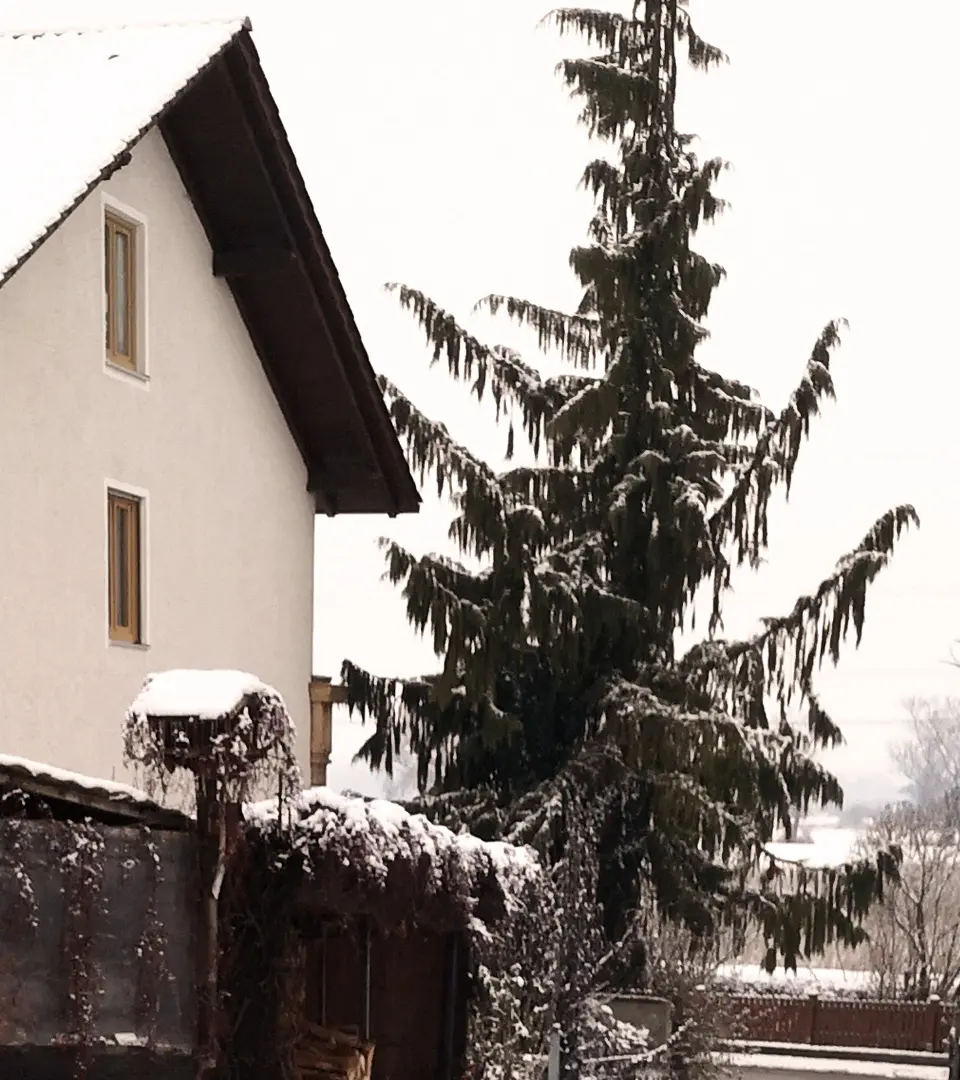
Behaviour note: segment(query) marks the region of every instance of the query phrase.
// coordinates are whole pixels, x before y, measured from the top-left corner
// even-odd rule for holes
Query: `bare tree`
[[[868,945],[878,996],[904,996],[925,1000],[933,993],[945,998],[956,991],[960,982],[960,823],[952,799],[918,806],[907,801],[890,806],[879,816],[861,843],[866,851],[893,844],[899,845],[903,852],[900,883],[887,887],[883,902],[871,913],[868,929],[871,938]]]
[[[913,698],[903,703],[910,716],[910,736],[892,747],[891,754],[894,763],[909,783],[909,797],[919,805],[933,803],[960,791],[960,697],[940,698]]]

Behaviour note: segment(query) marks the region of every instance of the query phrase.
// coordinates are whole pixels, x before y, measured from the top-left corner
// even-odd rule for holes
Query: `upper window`
[[[109,640],[131,644],[142,644],[141,609],[142,586],[141,559],[141,499],[120,492],[108,491],[108,590]]]
[[[137,227],[107,209],[104,220],[106,316],[106,355],[109,362],[134,372],[138,371],[138,311],[137,298],[138,232]]]

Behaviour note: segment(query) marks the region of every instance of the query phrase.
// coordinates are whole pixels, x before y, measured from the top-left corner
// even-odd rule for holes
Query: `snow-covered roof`
[[[131,146],[148,130],[163,111],[248,24],[242,19],[38,32],[0,31],[0,132],[4,164],[0,174],[0,284],[62,220]]]
[[[307,467],[309,488],[323,513],[405,513],[417,511],[421,499],[383,399],[245,18],[26,32],[5,30],[0,10],[0,200],[0,287],[98,185],[127,164],[138,140],[157,124],[212,247],[212,269],[227,282]],[[285,264],[287,272],[237,276],[237,255]],[[250,251],[249,222],[256,221],[261,235],[277,237],[274,247]],[[313,303],[293,302],[291,297],[313,296]]]
[[[324,786],[305,790],[297,799],[279,804],[276,799],[247,806],[246,821],[276,840],[282,849],[298,853],[313,876],[312,884],[324,906],[333,911],[369,914],[386,923],[411,921],[435,927],[495,922],[542,893],[544,883],[537,855],[530,849],[499,842],[485,842],[467,833],[456,833],[392,802],[336,794]]]
[[[143,792],[132,786],[89,776],[12,755],[0,754],[0,789],[16,790],[79,805],[95,811],[171,825],[185,824],[188,819],[178,812],[161,807]]]
[[[255,697],[271,701],[283,701],[278,692],[255,676],[245,672],[234,670],[175,669],[148,675],[141,690],[129,708],[128,715],[142,720],[148,717],[214,720],[232,716],[246,700]]]

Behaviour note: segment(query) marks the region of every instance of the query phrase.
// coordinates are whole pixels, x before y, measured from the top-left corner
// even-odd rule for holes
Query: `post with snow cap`
[[[251,675],[237,671],[179,670],[150,675],[127,713],[125,757],[148,770],[149,778],[162,784],[181,770],[193,776],[200,889],[197,931],[196,978],[196,1074],[199,1080],[214,1077],[220,1064],[221,1048],[219,1040],[220,897],[228,865],[239,840],[242,824],[242,806],[259,784],[274,779],[283,794],[292,794],[299,786],[293,726],[280,693]]]
[[[309,688],[310,708],[310,783],[312,787],[325,786],[327,781],[327,772],[332,750],[332,708],[334,704],[345,703],[347,699],[346,687],[333,683],[329,676],[314,676],[311,680]]]

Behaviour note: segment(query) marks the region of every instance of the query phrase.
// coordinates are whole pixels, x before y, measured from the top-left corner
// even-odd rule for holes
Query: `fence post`
[[[817,1034],[819,1006],[819,993],[817,989],[811,989],[808,994],[810,1005],[810,1023],[809,1040],[810,1044],[817,1044]]]
[[[929,996],[928,1003],[931,1015],[931,1037],[930,1050],[934,1053],[939,1053],[943,1050],[941,1030],[943,1015],[943,1008],[940,996],[935,994]]]
[[[561,1050],[561,1030],[559,1025],[554,1025],[550,1032],[547,1074],[548,1080],[560,1080]]]
[[[949,1080],[956,1080],[960,1073],[960,1054],[958,1050],[957,1034],[954,1026],[951,1026],[945,1041],[947,1045],[948,1059],[948,1076]]]

